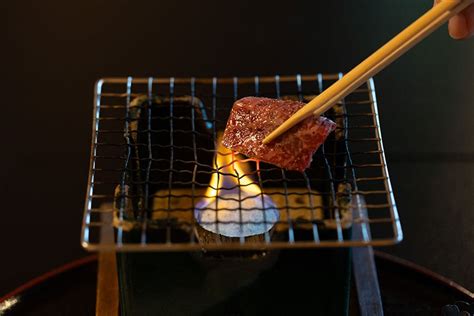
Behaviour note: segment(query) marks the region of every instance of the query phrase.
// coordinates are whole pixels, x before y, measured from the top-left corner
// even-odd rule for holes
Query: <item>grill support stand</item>
[[[361,316],[383,315],[383,310],[381,297],[375,263],[373,249],[370,245],[365,247],[354,247],[352,251],[352,258],[354,278],[356,287],[360,314]],[[96,316],[114,316],[119,315],[119,294],[118,279],[116,259],[116,252],[112,251],[104,251],[99,253],[98,274],[97,282],[96,311]],[[364,220],[367,220],[367,211],[364,206],[365,202],[361,196],[357,195],[353,197],[353,208],[354,224],[352,230],[352,237],[358,239],[366,239],[370,240],[370,229]],[[112,225],[103,225],[100,237],[103,243],[114,243],[114,235]],[[104,222],[112,221],[113,217],[112,213],[102,213],[101,215]],[[105,205],[102,209],[106,209],[111,206]]]
[[[383,310],[376,269],[373,250],[371,246],[353,248],[352,253],[353,270],[357,293],[360,315],[364,316],[383,315]],[[119,293],[116,254],[114,251],[104,251],[99,253],[96,312],[97,316],[114,316],[119,315]],[[364,219],[367,219],[367,211],[364,207],[364,202],[363,197],[357,195],[353,199],[354,203],[353,208],[353,214],[355,222],[352,229],[353,238],[359,239],[363,238],[370,239],[370,232],[369,225],[365,224]],[[101,236],[102,242],[110,243],[114,243],[114,235],[112,226],[103,225],[101,232]],[[112,221],[112,213],[102,213],[102,221]]]
[[[108,251],[99,253],[98,266],[97,288],[96,303],[96,316],[115,316],[119,315],[119,291],[117,273],[116,256],[115,252]]]
[[[115,316],[119,315],[119,292],[117,268],[116,257],[116,251],[102,251],[99,253],[98,264],[97,284],[96,303],[96,316]],[[104,225],[101,229],[100,237],[102,243],[115,243],[112,223],[113,219],[113,214],[110,212],[101,213],[102,221],[103,221],[111,225]],[[104,210],[111,207],[110,205],[106,205],[101,208]]]
[[[352,258],[354,278],[356,286],[360,313],[363,316],[376,316],[383,315],[383,309],[377,274],[372,245],[363,247],[354,247],[352,251]],[[364,207],[365,203],[362,196],[357,195],[353,197],[353,209],[354,223],[352,230],[352,234],[353,238],[358,239],[370,240],[370,227],[366,224],[367,216],[367,209]]]

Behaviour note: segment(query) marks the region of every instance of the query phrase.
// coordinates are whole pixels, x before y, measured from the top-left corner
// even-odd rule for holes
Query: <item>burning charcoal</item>
[[[224,133],[222,144],[226,147],[250,157],[264,161],[289,170],[303,171],[310,166],[313,155],[331,132],[335,130],[336,124],[327,118],[321,117],[309,117],[269,144],[261,143],[265,137],[304,105],[304,103],[296,101],[254,97],[246,97],[235,102]]]
[[[131,157],[124,175],[125,183],[125,188],[118,187],[116,195],[117,205],[126,205],[124,216],[128,221],[137,220],[135,224],[140,225],[141,216],[151,217],[152,207],[155,202],[154,194],[161,191],[168,195],[171,189],[180,187],[180,183],[189,183],[192,179],[194,165],[198,163],[205,165],[212,165],[214,143],[212,137],[212,123],[208,118],[203,102],[199,98],[190,96],[175,96],[174,98],[154,96],[150,99],[145,95],[140,95],[131,101],[129,113],[129,129],[124,135],[129,147]],[[207,175],[197,174],[195,180],[204,183],[209,180]],[[126,197],[121,196],[122,190],[126,192]],[[170,171],[172,175],[172,183],[170,184]],[[161,199],[166,202],[172,198]],[[167,213],[166,213],[165,219],[169,218]]]
[[[141,170],[140,178],[142,184],[148,177],[150,195],[161,189],[169,190],[169,173],[172,172],[172,187],[179,187],[179,183],[189,183],[192,179],[192,172],[196,163],[207,165],[212,165],[214,143],[211,131],[212,124],[208,119],[203,103],[197,97],[185,96],[176,96],[172,99],[165,97],[154,97],[150,105],[147,97],[139,97],[134,100],[132,105],[137,105],[136,121],[132,121],[131,128],[134,146],[134,152],[138,162],[135,168]],[[195,181],[202,182],[208,181],[208,176],[197,173]],[[150,156],[152,160],[150,167],[152,171],[148,172],[149,160]]]

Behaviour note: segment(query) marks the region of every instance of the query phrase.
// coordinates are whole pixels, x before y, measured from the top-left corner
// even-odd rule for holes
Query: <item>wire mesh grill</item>
[[[316,153],[310,168],[303,173],[285,170],[232,153],[232,164],[239,163],[245,174],[227,174],[217,163],[218,158],[230,154],[222,152],[218,145],[218,138],[225,125],[234,101],[242,97],[251,95],[308,101],[343,75],[339,74],[327,75],[318,74],[288,76],[233,78],[108,78],[96,82],[90,170],[82,232],[82,246],[89,250],[112,249],[127,251],[211,249],[256,249],[302,247],[331,247],[394,244],[403,238],[385,160],[378,117],[374,83],[370,80],[324,115],[337,123],[337,128]],[[214,221],[218,233],[204,229],[205,223],[196,221],[196,206],[207,197],[213,174],[233,179],[235,185],[232,189],[237,195],[229,196],[223,189],[215,199],[215,209],[239,212],[239,219],[233,223],[240,226],[263,224],[244,221],[241,214],[249,210],[245,201],[249,199],[261,199],[263,207],[251,206],[263,212],[262,222],[272,228],[257,235],[246,237],[225,237],[219,233],[219,225],[229,224],[216,217]],[[275,223],[267,223],[264,196],[279,212],[279,220]],[[246,192],[248,186],[258,187],[259,192]],[[356,224],[363,233],[351,235]],[[234,200],[230,210],[226,200]]]

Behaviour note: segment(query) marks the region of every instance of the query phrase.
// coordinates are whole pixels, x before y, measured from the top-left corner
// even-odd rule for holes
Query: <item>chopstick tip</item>
[[[272,142],[274,140],[281,134],[280,129],[281,128],[277,128],[265,137],[262,142],[265,145]]]

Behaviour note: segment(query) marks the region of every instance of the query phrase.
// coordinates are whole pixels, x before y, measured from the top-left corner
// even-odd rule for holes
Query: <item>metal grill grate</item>
[[[394,244],[403,238],[385,160],[377,111],[374,83],[371,79],[325,115],[337,122],[337,128],[315,155],[311,167],[304,173],[283,170],[274,166],[232,154],[232,160],[245,166],[245,175],[229,175],[214,167],[218,157],[226,154],[218,151],[216,146],[219,132],[223,130],[234,101],[241,97],[252,95],[308,101],[343,75],[310,75],[236,78],[108,78],[97,81],[95,96],[90,170],[82,232],[82,246],[89,250],[112,249],[127,251],[213,249],[250,249],[304,247],[331,247]],[[232,210],[240,213],[248,211],[242,204],[246,198],[263,199],[264,195],[271,198],[281,217],[271,230],[256,236],[246,237],[226,237],[206,230],[194,219],[196,204],[205,197],[212,175],[217,173],[218,177],[235,176],[238,207]],[[260,193],[243,198],[241,192],[249,185],[259,185]],[[355,225],[359,225],[362,234],[351,234]],[[223,193],[215,202],[232,199]],[[241,184],[243,177],[252,180],[250,184]],[[250,225],[240,217],[237,225]],[[215,222],[217,228],[226,222]]]

